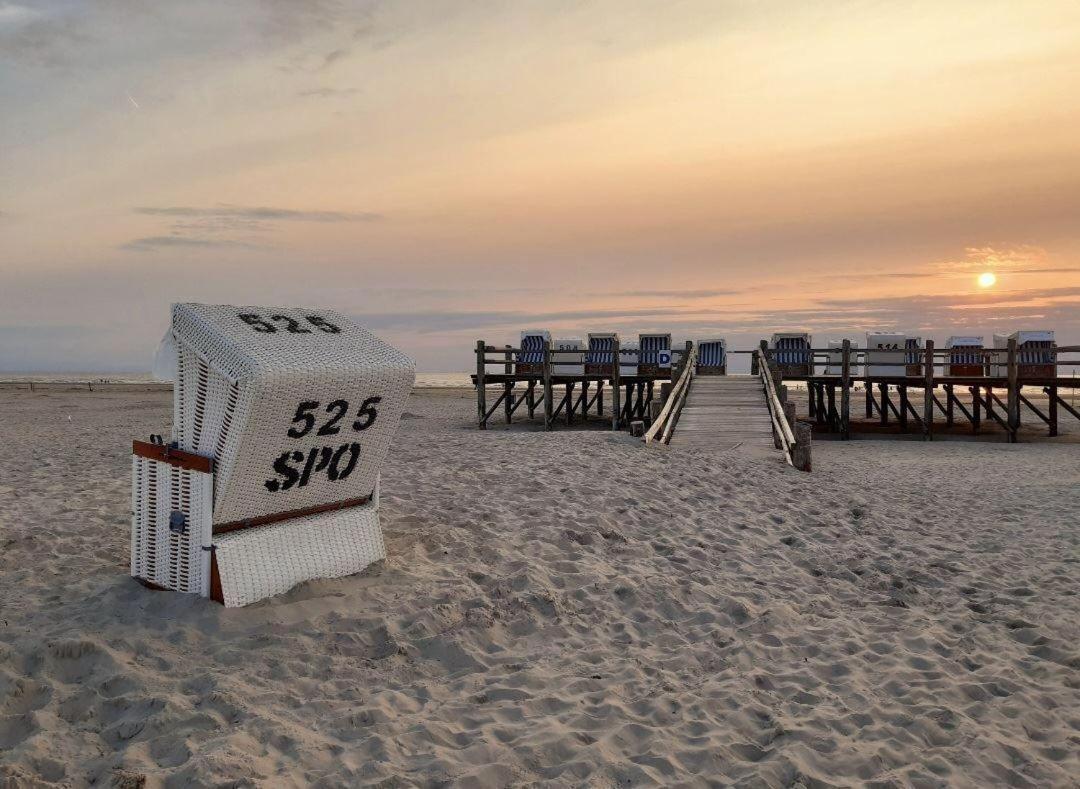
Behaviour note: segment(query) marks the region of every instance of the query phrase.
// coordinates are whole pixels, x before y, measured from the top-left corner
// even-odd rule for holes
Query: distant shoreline
[[[174,384],[167,382],[144,382],[122,381],[22,381],[0,380],[0,391],[53,392],[89,391],[94,392],[171,392]],[[414,391],[449,391],[470,390],[474,387],[470,384],[427,384],[419,382],[413,387]]]
[[[0,391],[172,391],[173,383],[153,380],[147,373],[115,373],[111,375],[82,372],[68,373],[16,373],[0,374]],[[445,389],[452,390],[473,388],[468,373],[417,373],[414,389]]]

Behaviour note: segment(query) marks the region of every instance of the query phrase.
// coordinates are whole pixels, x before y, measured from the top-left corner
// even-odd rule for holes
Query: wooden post
[[[630,421],[630,435],[633,437],[642,437],[645,431],[644,422],[638,420]]]
[[[618,430],[620,425],[621,411],[620,357],[620,341],[616,338],[613,343],[612,368],[611,378],[612,382],[612,430]]]
[[[483,340],[478,340],[476,347],[476,375],[477,397],[478,419],[478,427],[482,430],[486,429],[486,399],[485,376],[485,344]]]
[[[569,381],[565,383],[566,389],[566,397],[567,401],[566,408],[566,424],[568,425],[572,424],[572,420],[574,408],[574,382]]]
[[[796,441],[792,451],[792,463],[796,469],[807,472],[812,470],[811,448],[812,434],[812,425],[798,421],[793,427]]]
[[[650,425],[654,423],[659,416],[663,408],[663,400],[655,399],[649,402],[649,417]]]
[[[788,388],[786,385],[782,385],[777,388],[777,397],[782,406],[788,402]]]
[[[1007,417],[1007,423],[1009,427],[1008,441],[1014,444],[1017,440],[1017,434],[1020,424],[1020,386],[1017,359],[1017,340],[1011,337],[1008,341],[1008,349],[1007,362],[1008,366]]]
[[[550,340],[545,339],[543,349],[543,361],[542,368],[544,391],[544,421],[546,430],[551,430],[553,419],[553,391],[552,380],[551,347]]]
[[[901,384],[898,386],[899,398],[899,416],[901,431],[906,433],[907,429],[908,394],[906,384]]]
[[[933,411],[934,373],[934,343],[932,339],[926,341],[924,367],[925,383],[923,417],[924,440],[932,440],[932,427],[934,415]]]
[[[827,409],[828,418],[828,422],[830,430],[837,430],[839,420],[836,405],[836,386],[830,382],[827,386],[828,410]]]
[[[1054,437],[1058,435],[1058,387],[1055,385],[1051,385],[1046,392],[1049,394],[1049,436]]]
[[[880,400],[879,404],[880,424],[884,426],[888,424],[888,405],[889,401],[888,390],[888,384],[884,383],[879,383],[879,392]]]
[[[969,391],[972,395],[973,404],[972,417],[973,435],[979,432],[981,420],[981,410],[980,389],[977,385],[973,387],[969,387]]]
[[[850,440],[850,401],[851,371],[850,360],[851,344],[849,339],[844,339],[842,344],[841,389],[841,436],[843,440]]]
[[[952,384],[945,384],[944,387],[947,399],[946,406],[946,415],[947,425],[951,428],[954,424],[954,388]]]
[[[604,381],[602,379],[597,381],[597,414],[599,417],[603,417],[604,411]]]
[[[534,417],[536,404],[535,401],[535,380],[530,378],[527,382],[526,397],[526,403],[530,421]]]
[[[869,379],[866,379],[864,383],[865,397],[865,414],[867,419],[872,419],[874,412],[874,404],[872,388],[872,384]]]
[[[512,420],[513,404],[513,393],[514,383],[511,381],[504,381],[504,411],[506,424],[510,424]],[[512,346],[506,344],[505,352],[504,372],[506,376],[513,376]]]
[[[587,421],[589,402],[589,382],[587,379],[582,381],[582,415],[583,421]]]
[[[796,424],[796,407],[794,401],[785,401],[782,403],[786,420],[794,432],[795,422]]]

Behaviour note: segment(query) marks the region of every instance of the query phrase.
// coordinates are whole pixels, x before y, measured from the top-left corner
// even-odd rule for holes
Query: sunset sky
[[[724,336],[737,348],[777,330],[809,330],[822,340],[882,328],[913,329],[933,338],[1050,327],[1066,342],[1080,342],[1080,2],[1023,2],[634,2],[492,2],[110,1],[0,2],[0,370],[145,370],[175,301],[322,305],[346,310],[415,357],[421,371],[465,370],[476,338],[509,343],[521,328],[546,327],[556,336],[581,336],[589,330],[671,330],[678,338]],[[979,289],[977,275],[996,272],[996,286]]]

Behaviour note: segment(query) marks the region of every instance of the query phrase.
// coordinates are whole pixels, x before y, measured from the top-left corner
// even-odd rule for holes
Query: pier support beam
[[[511,424],[514,406],[513,397],[514,381],[506,381],[504,384],[504,410],[505,420],[507,425]],[[512,350],[512,346],[506,344],[505,351],[504,374],[508,377],[513,376]]]
[[[972,396],[973,402],[972,418],[973,434],[978,434],[980,428],[981,418],[981,399],[978,386],[969,387],[969,391]]]
[[[850,404],[851,370],[850,360],[851,344],[849,339],[844,339],[842,345],[841,384],[841,436],[843,440],[850,440]]]
[[[486,429],[486,416],[487,410],[486,405],[485,366],[485,344],[483,340],[478,340],[476,347],[476,379],[477,393],[478,427],[482,430]]]
[[[551,430],[553,419],[553,394],[551,360],[551,347],[550,340],[545,340],[543,350],[543,375],[544,397],[544,418],[545,430]]]
[[[612,371],[612,430],[619,430],[621,414],[621,403],[620,399],[621,395],[620,374],[620,343],[616,339],[613,344]]]
[[[1045,390],[1049,396],[1049,435],[1055,438],[1058,434],[1058,390],[1057,386],[1051,386]]]
[[[1017,435],[1020,425],[1020,386],[1017,359],[1017,343],[1015,337],[1008,340],[1007,360],[1007,411],[1008,439],[1010,443],[1015,443],[1018,439]]]
[[[934,401],[934,340],[927,340],[925,350],[924,372],[925,378],[924,383],[923,426],[924,440],[932,440],[933,413]]]

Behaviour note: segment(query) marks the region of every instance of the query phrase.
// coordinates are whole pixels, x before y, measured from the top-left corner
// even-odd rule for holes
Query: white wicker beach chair
[[[585,342],[580,338],[561,338],[553,341],[552,345],[553,353],[552,374],[556,376],[583,376],[584,370]]]
[[[342,314],[324,309],[238,307],[219,305],[180,304],[173,307],[172,335],[177,349],[173,432],[169,446],[135,443],[131,573],[151,585],[213,597],[228,606],[244,605],[286,590],[306,579],[354,574],[385,555],[378,518],[378,475],[414,380],[413,361]]]
[[[1051,378],[1057,375],[1056,357],[1052,349],[1056,346],[1054,330],[1038,330],[1036,331],[1017,331],[1007,335],[994,334],[995,357],[994,376],[1005,377],[1008,373],[1006,349],[1011,338],[1017,341],[1017,361],[1020,377],[1025,378]]]

